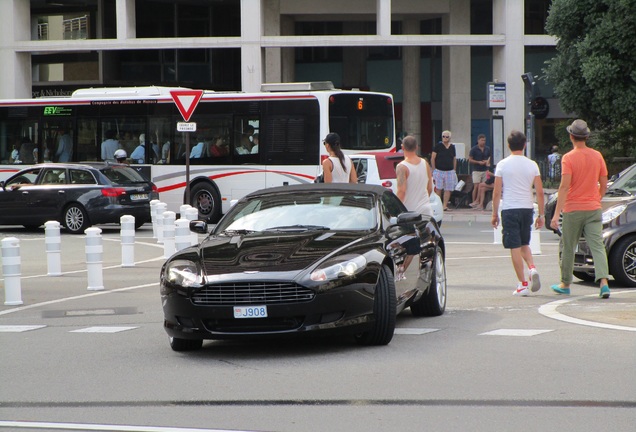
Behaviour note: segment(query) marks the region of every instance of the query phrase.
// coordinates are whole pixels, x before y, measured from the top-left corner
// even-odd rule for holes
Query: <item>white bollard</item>
[[[163,234],[164,254],[164,258],[167,259],[173,254],[175,253],[175,220],[176,216],[175,212],[169,211],[165,211],[163,214]]]
[[[502,201],[500,201],[500,204],[498,209],[499,223],[497,227],[498,228],[493,228],[494,235],[494,239],[493,244],[502,244],[502,230],[501,213],[501,209]]]
[[[164,226],[163,219],[163,214],[167,209],[167,204],[165,203],[161,202],[156,205],[157,237],[157,243],[163,243],[163,230]]]
[[[135,267],[134,256],[135,230],[135,217],[131,215],[125,215],[120,217],[120,236],[122,251],[122,267]]]
[[[189,225],[189,221],[183,217],[175,221],[175,250],[179,251],[188,247],[191,246],[191,242]]]
[[[184,204],[180,206],[179,211],[179,218],[184,219],[185,219],[185,215],[188,209],[192,208],[191,206],[187,204]]]
[[[157,214],[156,210],[156,206],[160,201],[156,199],[154,199],[150,201],[150,207],[151,219],[153,230],[153,238],[157,239],[157,223],[156,218]]]
[[[540,230],[535,229],[534,223],[539,213],[538,206],[535,202],[533,213],[533,221],[530,241],[530,245],[529,245],[531,249],[532,255],[542,255],[540,240]]]
[[[62,276],[61,267],[61,246],[60,223],[57,221],[47,221],[45,224],[45,242],[47,257],[48,276]]]
[[[101,229],[94,227],[92,227],[85,230],[86,237],[85,240],[85,247],[87,270],[88,283],[87,290],[96,291],[104,290],[103,281],[103,274],[102,263],[103,247],[101,233]]]
[[[2,248],[2,267],[4,280],[5,296],[5,300],[4,305],[8,306],[23,305],[21,294],[21,278],[20,240],[15,237],[8,237],[1,240]]]
[[[189,221],[197,220],[198,216],[198,209],[192,207],[186,211],[186,219]],[[199,243],[198,238],[198,234],[195,232],[190,231],[191,241],[191,245],[193,246],[198,244]]]

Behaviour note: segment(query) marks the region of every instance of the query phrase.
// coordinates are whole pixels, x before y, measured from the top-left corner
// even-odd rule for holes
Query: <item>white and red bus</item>
[[[182,119],[169,91],[188,89],[159,87],[95,88],[77,90],[69,97],[58,97],[0,101],[0,181],[29,164],[65,160],[58,150],[61,140],[70,140],[72,149],[70,162],[101,161],[102,143],[112,136],[128,154],[130,162],[157,185],[161,201],[166,202],[169,210],[178,212],[180,205],[186,203],[186,156],[190,157],[190,204],[198,208],[200,217],[215,221],[229,208],[231,200],[240,198],[250,192],[266,187],[312,182],[319,172],[321,159],[326,155],[322,140],[330,131],[340,134],[344,153],[395,150],[395,128],[393,99],[390,94],[355,90],[336,90],[330,82],[313,83],[264,84],[261,93],[205,91],[190,120],[196,124],[196,132],[177,132],[177,125]],[[190,134],[190,154],[186,155],[186,133]],[[137,148],[145,141],[142,152]]]

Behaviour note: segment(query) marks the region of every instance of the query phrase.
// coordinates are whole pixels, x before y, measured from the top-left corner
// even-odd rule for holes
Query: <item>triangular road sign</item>
[[[203,94],[203,90],[171,90],[170,93],[185,122],[188,122],[195,109]]]

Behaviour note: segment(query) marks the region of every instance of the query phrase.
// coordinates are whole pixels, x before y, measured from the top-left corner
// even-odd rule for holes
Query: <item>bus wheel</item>
[[[211,185],[204,183],[198,183],[191,189],[191,201],[190,205],[198,210],[199,219],[214,223],[220,219],[221,213],[221,199],[217,190]]]

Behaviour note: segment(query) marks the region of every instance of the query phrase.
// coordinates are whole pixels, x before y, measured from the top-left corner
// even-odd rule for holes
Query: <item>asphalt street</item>
[[[163,330],[158,281],[164,252],[148,224],[136,233],[134,267],[123,269],[118,227],[103,227],[103,291],[90,291],[85,265],[85,236],[62,235],[62,276],[48,276],[44,232],[10,227],[0,227],[0,238],[20,238],[22,305],[0,305],[0,430],[111,430],[150,431],[220,430],[261,431],[421,431],[424,427],[442,430],[599,430],[632,431],[636,416],[636,289],[613,286],[610,300],[598,299],[596,285],[575,282],[571,296],[558,296],[549,291],[549,285],[558,281],[558,237],[547,231],[541,232],[541,253],[534,256],[544,287],[525,299],[511,296],[516,284],[508,253],[495,240],[485,212],[459,211],[446,214],[442,229],[447,245],[448,300],[446,313],[442,317],[414,318],[407,310],[398,317],[396,335],[387,347],[357,347],[347,339],[295,341],[208,342],[197,353],[173,353]],[[0,293],[4,299],[5,278],[2,274]]]

